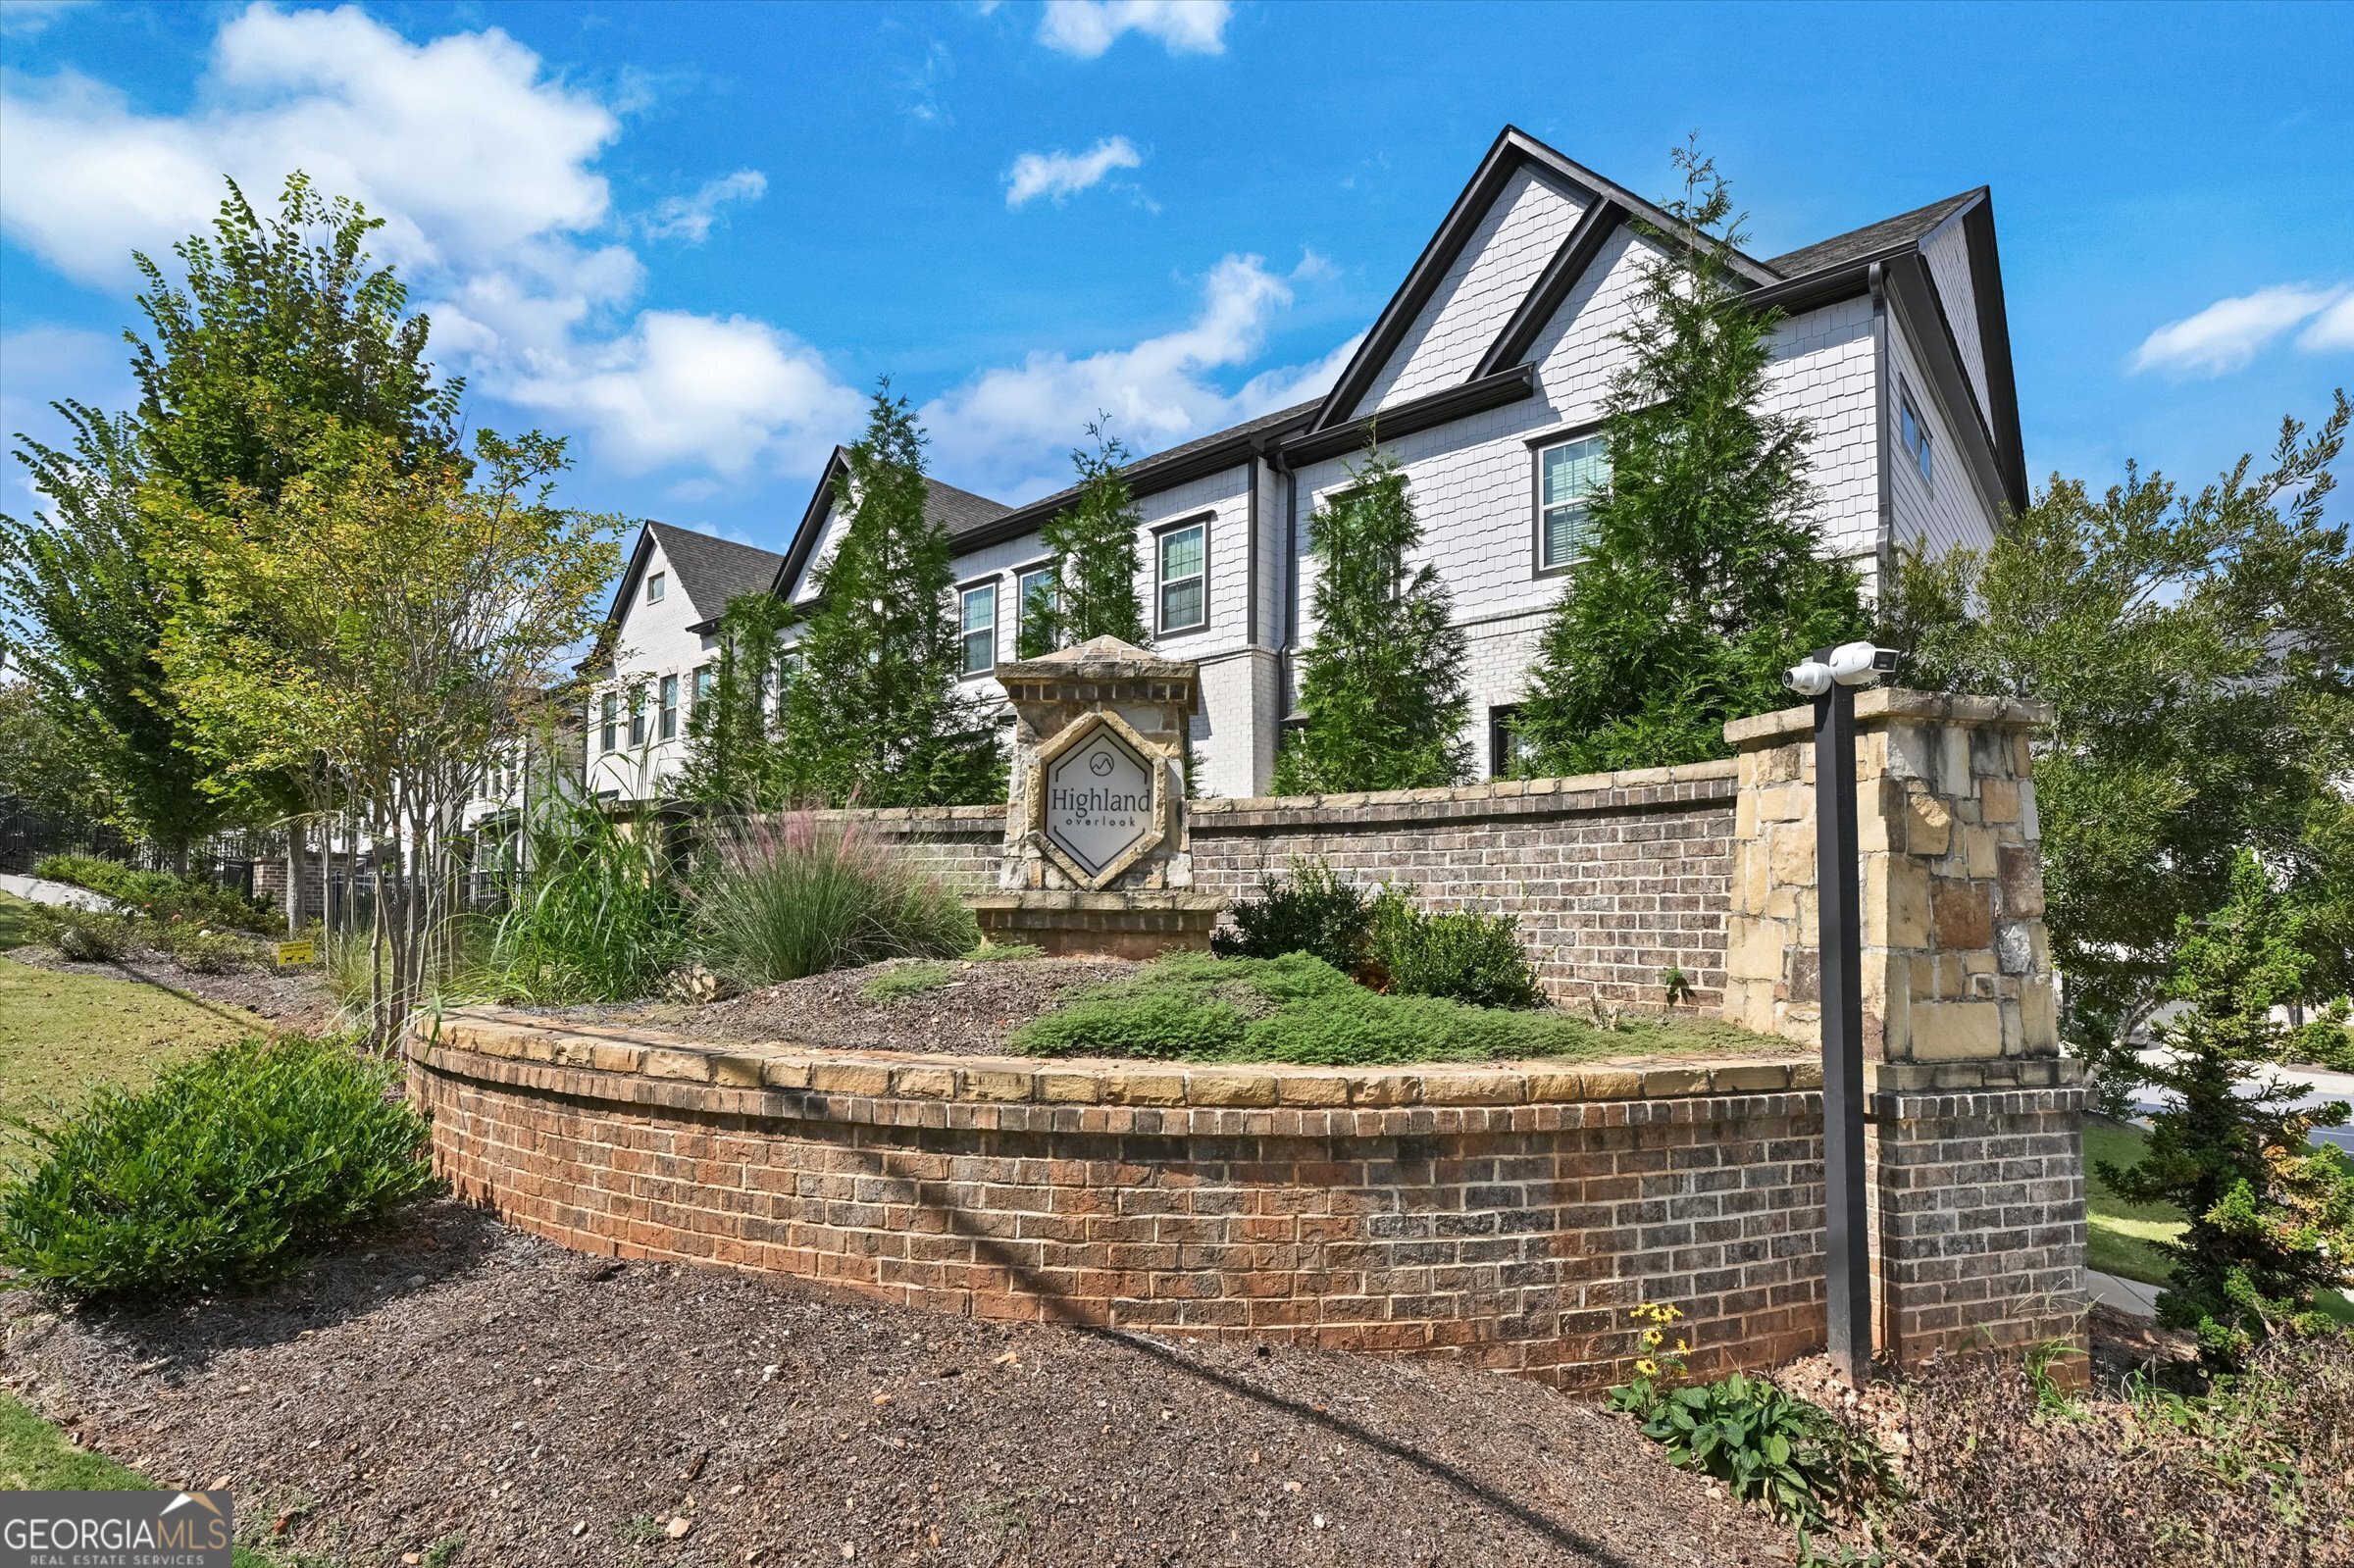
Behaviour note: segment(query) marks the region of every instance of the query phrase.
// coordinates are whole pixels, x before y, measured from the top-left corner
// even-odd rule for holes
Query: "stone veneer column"
[[[2045,704],[1880,688],[1857,696],[1863,982],[1877,1343],[1908,1364],[1937,1349],[2080,1337],[2084,1232],[2078,1063],[2060,1058],[2028,743],[2051,714]],[[1724,1015],[1742,1026],[1798,1039],[1820,1039],[1812,710],[1801,707],[1726,726],[1739,756]]]

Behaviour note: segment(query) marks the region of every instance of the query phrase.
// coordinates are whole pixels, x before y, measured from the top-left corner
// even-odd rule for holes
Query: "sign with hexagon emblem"
[[[1088,884],[1100,885],[1161,835],[1153,763],[1121,731],[1127,727],[1099,719],[1057,750],[1043,770],[1044,796],[1041,826],[1049,842],[1068,859]]]

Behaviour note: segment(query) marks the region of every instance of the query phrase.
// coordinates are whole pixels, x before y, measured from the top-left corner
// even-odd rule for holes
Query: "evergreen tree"
[[[2157,1032],[2171,1058],[2150,1075],[2173,1102],[2153,1116],[2150,1139],[2140,1163],[2127,1170],[2102,1161],[2102,1178],[2130,1199],[2173,1203],[2189,1217],[2181,1239],[2161,1244],[2175,1258],[2173,1282],[2158,1299],[2161,1323],[2196,1332],[2205,1358],[2228,1366],[2277,1325],[2325,1326],[2314,1306],[2315,1291],[2341,1284],[2354,1244],[2354,1179],[2332,1151],[2310,1143],[2313,1128],[2346,1123],[2345,1103],[2299,1111],[2303,1087],[2259,1077],[2263,1065],[2312,1054],[2292,1049],[2291,1029],[2274,1022],[2273,1009],[2303,994],[2313,921],[2277,894],[2257,857],[2244,851],[2234,859],[2226,902],[2205,922],[2186,922],[2169,995],[2187,1009]],[[2303,1027],[2317,1036],[2343,1032],[2343,1010]]]
[[[1314,641],[1304,656],[1299,698],[1305,722],[1288,735],[1277,764],[1274,786],[1279,793],[1336,792],[1439,786],[1458,783],[1469,772],[1463,633],[1453,625],[1451,597],[1432,565],[1409,566],[1407,559],[1422,539],[1403,468],[1393,456],[1376,449],[1351,471],[1352,484],[1318,508],[1309,521],[1309,544],[1319,573],[1312,600],[1317,624]]]
[[[679,797],[715,811],[773,809],[788,803],[782,790],[781,717],[784,711],[780,635],[796,619],[796,609],[780,595],[753,591],[730,600],[719,621],[717,657],[708,688],[695,692],[688,727],[688,752],[674,787]]]
[[[1122,443],[1107,433],[1103,415],[1086,428],[1097,444],[1096,451],[1073,450],[1072,459],[1079,476],[1080,494],[1069,509],[1059,513],[1042,530],[1042,538],[1052,557],[1052,591],[1038,602],[1020,605],[1019,657],[1029,659],[1099,636],[1111,636],[1144,648],[1150,640],[1137,584],[1140,569],[1137,536],[1143,521],[1122,470],[1130,455]]]
[[[1612,473],[1591,504],[1593,547],[1575,566],[1545,634],[1516,727],[1533,774],[1566,774],[1679,763],[1727,755],[1720,729],[1727,720],[1785,705],[1779,675],[1813,648],[1862,635],[1866,626],[1857,576],[1846,565],[1820,560],[1801,422],[1764,406],[1776,313],[1747,307],[1728,284],[1726,255],[1741,239],[1727,188],[1711,162],[1689,145],[1675,153],[1685,193],[1664,206],[1681,232],[1637,226],[1652,245],[1632,323],[1617,335],[1628,358],[1610,385],[1604,430]]]
[[[798,645],[803,664],[787,696],[781,782],[792,796],[879,807],[976,802],[1001,797],[1005,763],[992,725],[958,690],[962,641],[947,611],[954,574],[949,541],[925,513],[924,440],[904,398],[892,398],[887,381],[872,397],[869,430],[849,453],[834,505],[847,521],[842,540],[816,577],[820,604]]]

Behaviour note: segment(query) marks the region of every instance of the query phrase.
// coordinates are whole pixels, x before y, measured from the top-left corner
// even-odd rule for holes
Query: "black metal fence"
[[[30,875],[40,860],[53,855],[82,855],[116,862],[142,870],[175,870],[172,854],[150,841],[125,834],[106,824],[62,819],[36,812],[14,797],[0,796],[0,872]],[[220,835],[188,850],[185,872],[249,897],[253,894],[255,860],[266,851],[260,835],[231,834]]]

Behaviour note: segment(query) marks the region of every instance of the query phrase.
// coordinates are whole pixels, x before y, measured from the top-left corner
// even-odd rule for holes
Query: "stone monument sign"
[[[1003,874],[999,890],[972,901],[983,931],[992,940],[1032,943],[1052,952],[1090,952],[1144,957],[1174,947],[1204,947],[1223,899],[1194,892],[1183,807],[1187,729],[1200,700],[1197,668],[1191,662],[1166,659],[1105,636],[1039,659],[1000,665],[998,675],[1015,714]]]

